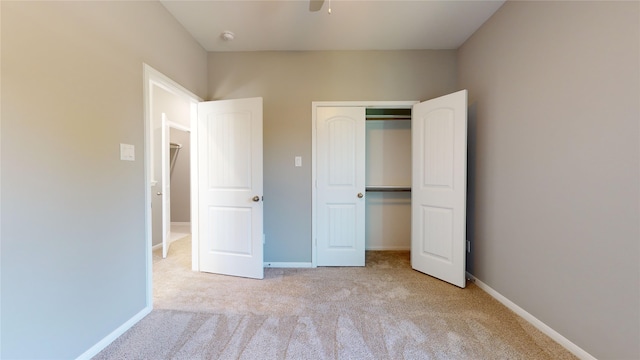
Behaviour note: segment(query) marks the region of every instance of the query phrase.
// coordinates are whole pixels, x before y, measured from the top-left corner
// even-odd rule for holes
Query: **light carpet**
[[[298,269],[265,268],[265,280],[256,280],[211,274],[192,272],[190,264],[191,250],[189,236],[174,243],[166,259],[162,259],[158,250],[154,254],[154,311],[97,355],[94,359],[539,359],[576,359],[573,355],[470,282],[464,290],[410,269],[409,252],[367,252],[366,267]]]

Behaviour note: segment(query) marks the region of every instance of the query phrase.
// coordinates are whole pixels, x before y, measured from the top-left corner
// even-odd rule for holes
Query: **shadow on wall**
[[[476,173],[476,145],[477,123],[477,103],[472,103],[468,108],[467,148],[467,222],[466,237],[470,244],[470,252],[467,253],[466,262],[466,271],[472,274],[474,273],[473,266],[474,262],[475,226],[475,186],[474,182]]]

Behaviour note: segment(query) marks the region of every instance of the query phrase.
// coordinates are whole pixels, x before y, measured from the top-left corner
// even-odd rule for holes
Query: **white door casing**
[[[167,257],[170,244],[171,217],[170,194],[170,137],[169,122],[165,113],[161,113],[161,180],[162,184],[161,188],[162,214],[162,251],[163,259]]]
[[[317,246],[316,253],[318,266],[365,266],[365,260],[365,107],[318,107],[316,111],[316,196]]]
[[[412,231],[411,262],[414,269],[425,273],[463,288],[466,284],[466,180],[467,158],[467,90],[457,92],[414,105],[412,112]]]
[[[205,102],[198,104],[198,187],[199,207],[198,211],[199,265],[200,271],[260,279],[263,279],[263,215],[262,98],[242,99]]]

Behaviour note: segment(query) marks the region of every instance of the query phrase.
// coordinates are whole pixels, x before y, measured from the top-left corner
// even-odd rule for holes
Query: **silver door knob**
[[[255,196],[251,199],[255,202],[256,202],[260,201],[260,197],[259,196]]]
[[[162,192],[157,192],[156,195],[161,196],[162,194]]]
[[[358,193],[357,196],[358,198],[362,198],[365,196],[361,193]]]

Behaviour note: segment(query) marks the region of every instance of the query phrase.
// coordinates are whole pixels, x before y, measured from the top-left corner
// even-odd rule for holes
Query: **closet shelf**
[[[366,120],[412,120],[411,115],[407,116],[399,115],[367,115],[365,119]]]
[[[365,190],[371,192],[410,192],[412,187],[408,186],[367,186],[366,185]]]
[[[411,120],[412,108],[408,107],[409,108],[366,108],[366,120]]]

